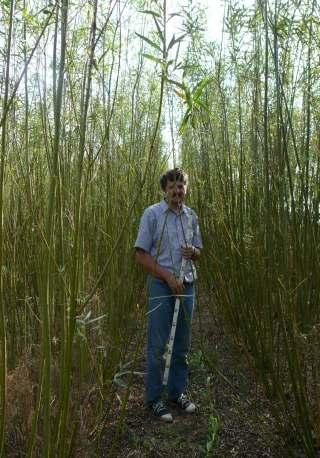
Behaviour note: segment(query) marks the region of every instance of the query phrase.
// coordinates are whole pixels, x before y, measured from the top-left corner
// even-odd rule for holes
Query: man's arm
[[[140,248],[136,248],[135,258],[137,263],[141,265],[145,270],[153,276],[155,276],[161,279],[166,282],[173,292],[175,294],[183,294],[184,288],[183,282],[176,278],[171,272],[164,268],[159,265],[149,253],[144,250]]]

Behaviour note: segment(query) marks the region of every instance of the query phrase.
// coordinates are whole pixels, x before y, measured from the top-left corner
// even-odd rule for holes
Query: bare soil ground
[[[120,458],[125,458],[196,457],[214,457],[225,458],[232,457],[255,458],[261,457],[284,458],[288,456],[304,457],[296,443],[288,447],[288,438],[280,434],[271,413],[270,404],[263,391],[257,384],[253,373],[248,366],[244,357],[234,348],[225,333],[221,322],[217,319],[212,322],[207,311],[201,310],[201,327],[199,323],[199,311],[196,311],[193,326],[193,343],[189,361],[190,365],[190,374],[187,394],[198,406],[197,412],[191,415],[179,412],[176,408],[171,409],[175,421],[171,424],[165,424],[154,417],[144,406],[144,388],[142,379],[137,377],[134,382],[126,409],[123,429],[121,435],[114,441],[119,410],[115,409],[104,425],[99,441],[97,454],[91,456],[110,457],[110,445],[116,443],[113,456]],[[143,354],[137,370],[142,370],[144,366]]]

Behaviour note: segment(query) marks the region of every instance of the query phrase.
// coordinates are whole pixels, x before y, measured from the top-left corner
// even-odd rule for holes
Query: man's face
[[[165,189],[166,197],[168,203],[173,205],[177,205],[181,204],[184,200],[187,190],[187,185],[182,181],[168,181]]]

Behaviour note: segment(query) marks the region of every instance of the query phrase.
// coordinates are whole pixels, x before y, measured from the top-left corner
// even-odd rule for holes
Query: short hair
[[[188,182],[188,176],[186,172],[181,168],[177,167],[174,168],[167,171],[161,176],[160,181],[161,189],[164,191],[167,185],[168,181],[174,182],[175,181],[183,182],[185,184],[189,183]]]

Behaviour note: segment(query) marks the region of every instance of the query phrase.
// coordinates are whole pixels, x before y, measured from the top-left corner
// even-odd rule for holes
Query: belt
[[[183,283],[185,286],[192,285],[193,285],[194,282],[193,281],[191,282],[184,280]],[[154,278],[161,282],[166,283],[165,280],[164,280],[161,278],[155,275]],[[151,278],[153,277],[151,276],[150,276]]]

